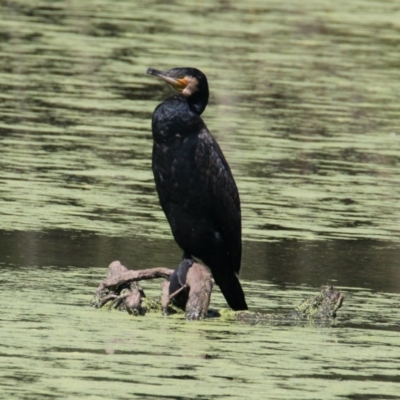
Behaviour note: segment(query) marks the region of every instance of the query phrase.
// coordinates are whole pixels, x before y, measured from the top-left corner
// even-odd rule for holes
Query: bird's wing
[[[238,190],[229,166],[217,142],[205,127],[199,136],[199,141],[196,153],[196,162],[200,167],[200,171],[208,171],[202,176],[206,181],[206,187],[212,194],[212,208],[216,222],[228,246],[235,272],[239,274],[241,258],[241,215],[240,200]]]

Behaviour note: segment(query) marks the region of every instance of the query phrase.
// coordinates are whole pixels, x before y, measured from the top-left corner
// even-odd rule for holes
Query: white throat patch
[[[194,77],[189,76],[185,76],[185,79],[187,83],[187,85],[183,91],[182,90],[182,94],[188,97],[190,96],[198,90],[198,80]]]

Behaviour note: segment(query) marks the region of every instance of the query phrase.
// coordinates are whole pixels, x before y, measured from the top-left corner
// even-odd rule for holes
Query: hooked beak
[[[160,78],[167,82],[173,89],[181,93],[186,89],[189,83],[185,78],[180,78],[169,76],[168,76],[166,72],[158,70],[152,68],[148,68],[146,72],[146,74],[155,76]]]

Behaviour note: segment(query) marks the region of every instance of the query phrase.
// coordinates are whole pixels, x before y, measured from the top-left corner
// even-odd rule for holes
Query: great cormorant
[[[150,68],[145,73],[161,78],[179,93],[167,99],[157,106],[153,114],[152,121],[153,144],[152,167],[160,203],[170,225],[175,240],[184,253],[180,268],[187,271],[192,263],[184,261],[194,257],[203,261],[210,269],[216,283],[220,288],[232,310],[246,310],[247,306],[242,288],[238,279],[241,261],[241,215],[239,194],[229,166],[218,144],[211,134],[200,116],[208,104],[209,90],[206,76],[196,68],[174,68],[167,71],[161,71]],[[176,272],[173,286],[179,283]]]

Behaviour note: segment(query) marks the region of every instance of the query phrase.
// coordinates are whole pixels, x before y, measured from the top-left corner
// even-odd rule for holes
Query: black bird
[[[200,116],[208,104],[209,90],[206,76],[196,68],[174,68],[164,72],[150,68],[145,73],[161,78],[179,93],[167,99],[155,108],[152,119],[153,146],[152,167],[160,203],[170,225],[175,240],[183,251],[182,269],[186,270],[192,264],[185,261],[194,257],[201,259],[210,269],[217,284],[220,288],[232,310],[246,310],[247,306],[242,288],[237,277],[241,262],[241,214],[239,194],[229,166],[218,144],[211,134]],[[175,288],[178,281],[179,271],[175,276]]]

